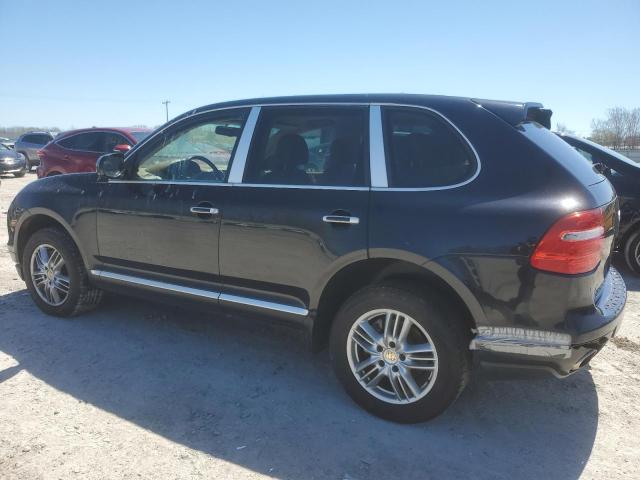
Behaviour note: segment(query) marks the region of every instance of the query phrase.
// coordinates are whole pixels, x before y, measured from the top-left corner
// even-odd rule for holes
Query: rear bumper
[[[522,328],[498,327],[478,327],[476,335],[471,341],[470,349],[475,351],[476,360],[481,364],[493,368],[500,368],[548,371],[559,377],[567,376],[588,364],[591,359],[598,353],[615,333],[621,323],[627,294],[624,281],[619,273],[611,266],[592,310],[571,312],[564,322],[559,323],[561,329],[553,331],[545,331]]]

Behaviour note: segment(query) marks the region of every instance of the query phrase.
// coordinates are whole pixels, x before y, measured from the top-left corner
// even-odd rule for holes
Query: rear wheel
[[[332,360],[336,374],[351,397],[361,406],[376,415],[389,420],[405,423],[425,421],[443,412],[461,393],[469,377],[470,359],[468,346],[469,336],[453,310],[418,290],[392,285],[378,285],[362,290],[349,299],[340,310],[332,328],[330,344]]]
[[[640,228],[637,228],[635,232],[631,234],[624,244],[624,249],[625,259],[628,266],[635,274],[640,274]]]
[[[27,286],[34,301],[41,310],[48,314],[63,317],[73,316],[92,309],[98,305],[102,297],[102,291],[94,288],[90,285],[81,255],[71,238],[63,231],[53,228],[47,228],[35,232],[27,242],[22,257],[22,269]]]

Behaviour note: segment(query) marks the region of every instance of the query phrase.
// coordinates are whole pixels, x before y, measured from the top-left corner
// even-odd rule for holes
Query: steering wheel
[[[216,180],[223,181],[224,179],[224,173],[217,168],[210,160],[203,156],[197,155],[196,156],[192,156],[186,159],[185,162],[194,161],[201,161],[208,165],[212,170]]]

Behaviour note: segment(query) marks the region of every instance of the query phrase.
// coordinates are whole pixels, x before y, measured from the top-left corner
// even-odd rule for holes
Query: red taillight
[[[572,213],[558,220],[544,236],[538,244],[531,258],[531,266],[541,270],[566,274],[577,274],[589,272],[597,266],[602,256],[605,232],[605,216],[602,208]]]
[[[45,155],[45,154],[44,150],[41,149],[37,151],[37,154],[40,159],[42,159]]]

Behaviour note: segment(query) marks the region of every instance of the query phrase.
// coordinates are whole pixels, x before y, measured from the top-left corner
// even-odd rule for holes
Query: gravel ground
[[[6,210],[16,191],[35,178],[33,173],[22,180],[3,176],[0,197],[0,479],[81,479],[297,478],[362,479],[471,477],[476,478],[640,478],[640,280],[621,268],[630,291],[625,320],[617,338],[606,346],[589,368],[563,380],[508,381],[476,378],[453,407],[428,424],[402,426],[382,421],[363,412],[348,399],[332,375],[326,353],[308,354],[298,334],[282,327],[179,310],[114,296],[97,312],[69,321],[45,316],[33,305],[6,252]]]

